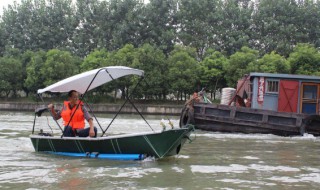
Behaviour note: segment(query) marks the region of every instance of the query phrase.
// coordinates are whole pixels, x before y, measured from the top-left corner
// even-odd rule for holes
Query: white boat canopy
[[[142,76],[144,75],[144,71],[128,67],[120,66],[110,66],[92,70],[79,74],[73,76],[60,81],[49,86],[43,89],[38,89],[37,93],[40,94],[46,92],[58,92],[62,93],[64,92],[68,92],[71,90],[75,90],[82,94],[85,93],[89,85],[90,85],[89,89],[88,90],[88,91],[104,84],[118,78],[129,75],[135,75]],[[94,79],[95,75],[97,77]],[[90,84],[92,82],[91,86]]]

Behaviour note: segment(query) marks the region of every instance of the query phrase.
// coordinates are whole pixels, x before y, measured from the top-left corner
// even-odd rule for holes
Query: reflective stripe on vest
[[[79,101],[80,104],[77,110],[76,111],[74,110],[78,107],[77,106],[76,104],[71,110],[70,107],[69,101],[64,101],[64,107],[61,113],[61,117],[63,118],[64,122],[64,126],[68,125],[68,122],[70,127],[71,126],[74,129],[83,129],[85,126],[85,121],[84,114],[82,110],[83,103]],[[71,117],[74,111],[75,111],[75,114],[73,116],[71,122],[70,119]],[[70,121],[70,124],[69,122]]]

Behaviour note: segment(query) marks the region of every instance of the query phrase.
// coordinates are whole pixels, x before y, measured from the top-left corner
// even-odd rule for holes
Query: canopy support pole
[[[36,113],[35,113],[33,125],[32,132],[33,135],[34,133],[35,125],[36,117]]]
[[[102,132],[103,130],[103,129],[100,124],[94,113],[89,104],[85,101],[84,102],[91,112],[93,116],[98,124],[101,130]]]
[[[54,120],[62,132],[63,134],[63,130],[57,121],[57,120],[54,119]],[[38,94],[39,98],[41,99],[44,104],[45,104],[45,102],[40,94]],[[48,110],[50,114],[52,117],[53,119],[54,117],[52,113],[51,110]]]
[[[137,112],[141,117],[147,124],[154,133],[154,130],[153,129],[144,117],[136,107],[132,101],[128,98],[128,100]]]
[[[142,76],[132,91],[129,97],[128,95],[125,101],[120,108],[109,124],[108,126],[103,132],[101,136],[102,137],[109,128],[115,119],[119,114],[124,106],[129,100],[132,95],[136,89],[138,85],[139,85],[143,78]]]

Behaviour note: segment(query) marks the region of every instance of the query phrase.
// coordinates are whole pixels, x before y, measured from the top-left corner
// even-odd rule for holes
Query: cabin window
[[[312,99],[316,100],[317,98],[317,86],[315,85],[304,85],[303,88],[303,99]]]
[[[266,94],[267,93],[278,93],[279,91],[279,81],[277,80],[267,80]]]

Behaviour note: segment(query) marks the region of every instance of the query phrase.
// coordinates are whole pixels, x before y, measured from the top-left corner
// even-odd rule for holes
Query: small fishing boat
[[[43,103],[45,103],[44,99],[42,95],[47,92],[56,93],[65,93],[74,90],[78,91],[81,95],[80,100],[86,104],[94,118],[97,122],[102,132],[100,136],[95,138],[85,137],[74,137],[54,136],[41,130],[38,134],[35,131],[35,124],[37,119],[48,108],[37,108],[35,113],[33,129],[30,137],[36,152],[44,152],[57,155],[94,158],[120,159],[123,160],[139,160],[147,157],[162,158],[179,154],[182,147],[187,140],[190,140],[189,136],[194,129],[193,125],[188,125],[177,128],[170,128],[155,132],[130,99],[132,94],[144,76],[144,71],[127,67],[119,66],[110,66],[88,71],[68,78],[51,85],[43,89],[37,91],[39,96]],[[108,126],[104,129],[98,121],[89,105],[85,100],[85,96],[87,92],[106,83],[128,75],[136,75],[141,78],[137,83],[132,92],[126,99],[119,111],[115,115]],[[151,129],[150,132],[137,133],[133,134],[110,135],[106,136],[106,132],[123,107],[129,101],[142,118]],[[60,129],[63,135],[63,130],[57,121],[56,123]]]

